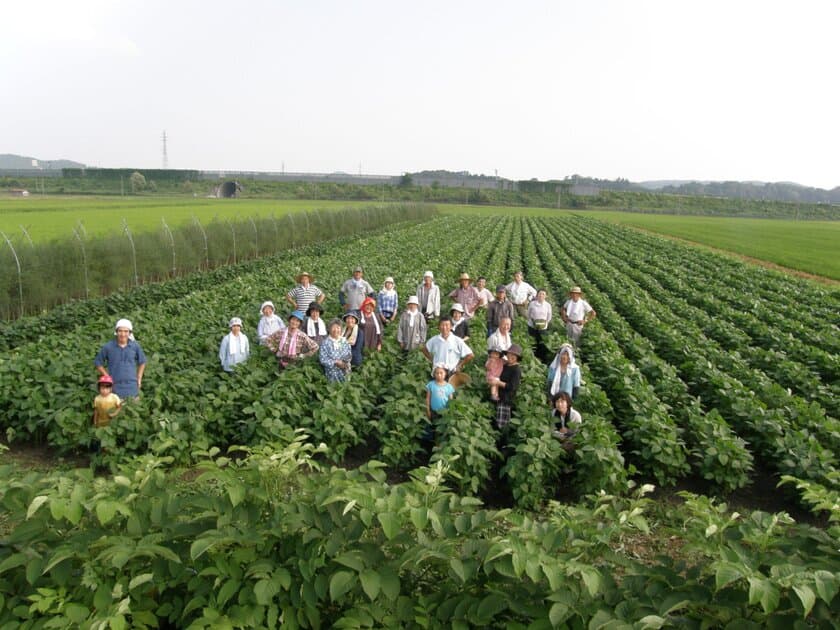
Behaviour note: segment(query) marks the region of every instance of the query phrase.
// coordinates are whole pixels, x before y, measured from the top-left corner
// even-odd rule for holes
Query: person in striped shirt
[[[294,309],[305,312],[313,301],[322,304],[326,296],[318,287],[312,284],[312,275],[305,271],[296,276],[297,286],[287,293],[286,299]]]

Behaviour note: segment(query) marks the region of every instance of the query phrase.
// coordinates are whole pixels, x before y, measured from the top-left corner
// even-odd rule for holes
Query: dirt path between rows
[[[651,235],[658,236],[702,248],[715,253],[731,256],[740,260],[797,277],[807,279],[827,286],[834,287],[840,286],[840,281],[823,276],[813,274],[799,270],[785,267],[769,261],[752,257],[729,250],[719,248],[688,239],[651,230],[623,223],[617,224]]]

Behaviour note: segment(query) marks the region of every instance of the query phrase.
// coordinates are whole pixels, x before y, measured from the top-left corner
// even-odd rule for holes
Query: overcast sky
[[[180,168],[392,174],[427,169],[464,170],[513,178],[559,178],[576,173],[604,178],[792,181],[827,188],[840,185],[840,2],[744,0],[662,1],[431,1],[419,2],[285,1],[235,2],[201,1],[15,0],[3,3],[0,28],[0,151],[50,159],[67,158],[102,167],[161,167],[161,134],[167,131],[170,168]]]

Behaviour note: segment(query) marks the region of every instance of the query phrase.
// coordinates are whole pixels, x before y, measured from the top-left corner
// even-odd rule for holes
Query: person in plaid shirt
[[[386,324],[391,323],[396,320],[398,308],[398,295],[395,289],[395,284],[393,278],[389,276],[384,280],[383,287],[379,292],[377,298],[377,308],[384,319]]]

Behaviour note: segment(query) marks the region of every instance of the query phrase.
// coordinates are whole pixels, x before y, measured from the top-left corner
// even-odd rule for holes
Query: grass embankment
[[[73,238],[73,229],[81,221],[89,237],[122,233],[124,218],[133,233],[161,230],[163,218],[171,229],[190,223],[195,216],[204,224],[214,219],[237,221],[260,217],[279,216],[291,213],[322,209],[340,209],[373,205],[368,201],[220,199],[168,197],[77,197],[48,196],[24,198],[0,198],[0,229],[10,236],[21,237],[21,225],[25,228],[34,242]]]
[[[609,221],[679,238],[785,267],[840,281],[840,257],[836,254],[840,248],[840,223],[827,221],[793,221],[769,219],[751,219],[712,217],[696,217],[665,215],[652,215],[618,212],[597,212],[585,211],[586,215]]]

